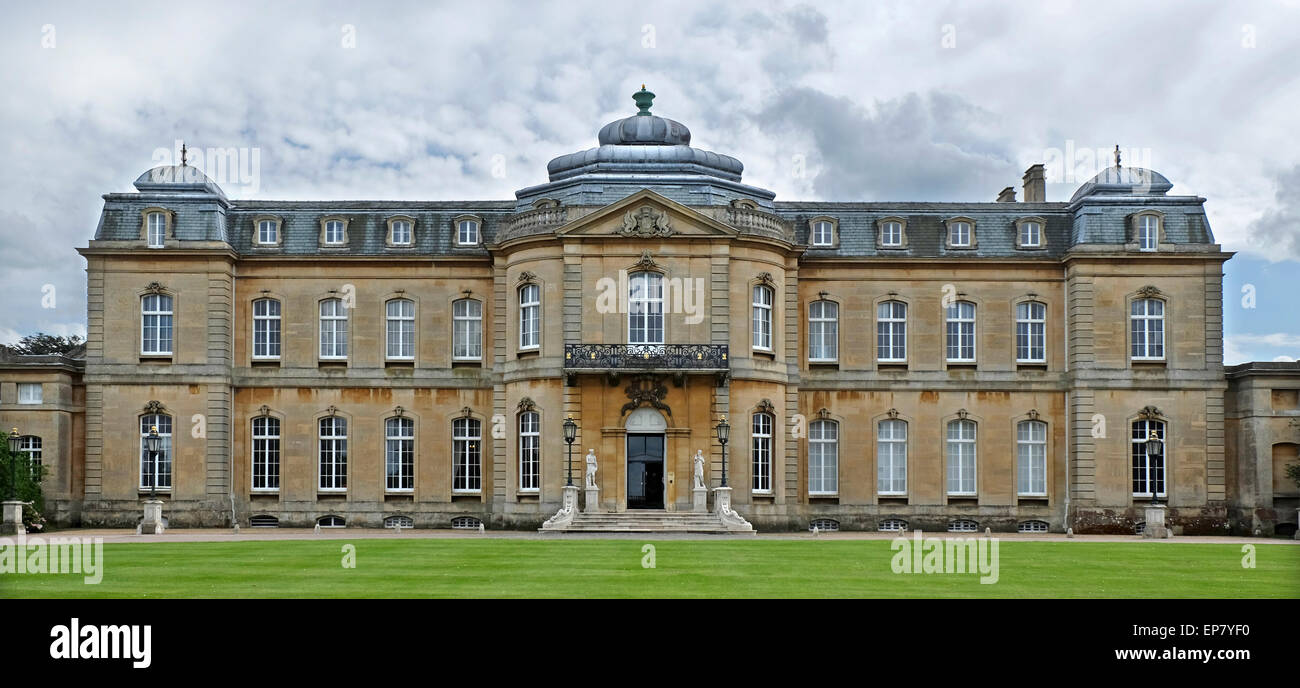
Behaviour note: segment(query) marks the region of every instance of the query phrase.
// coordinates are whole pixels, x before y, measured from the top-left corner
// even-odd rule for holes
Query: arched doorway
[[[627,509],[663,509],[665,504],[664,468],[667,424],[662,415],[652,408],[641,408],[632,412],[626,421]]]

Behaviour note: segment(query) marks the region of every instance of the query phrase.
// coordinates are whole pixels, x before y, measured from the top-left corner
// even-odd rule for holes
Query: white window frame
[[[838,303],[827,299],[820,299],[809,303],[808,361],[815,363],[832,363],[838,361]]]
[[[1156,298],[1137,298],[1130,303],[1130,360],[1135,361],[1164,361],[1166,357],[1165,322],[1165,314],[1167,310],[1167,302]],[[1159,304],[1159,314],[1152,314],[1153,304]],[[1139,343],[1139,332],[1142,336]],[[1158,350],[1158,355],[1152,352]],[[1152,343],[1155,338],[1158,342]]]
[[[319,326],[318,355],[321,360],[348,360],[348,337],[349,322],[348,308],[343,300],[338,298],[329,298],[320,301],[318,307]]]
[[[1139,250],[1143,252],[1154,252],[1158,250],[1160,223],[1160,217],[1150,214],[1138,215],[1138,226],[1137,237]]]
[[[1024,420],[1018,422],[1016,427],[1017,443],[1017,491],[1019,496],[1034,497],[1047,497],[1047,423],[1036,420]]]
[[[1036,301],[1023,301],[1016,304],[1015,339],[1016,363],[1046,363],[1046,304]]]
[[[474,418],[455,418],[453,422],[453,475],[452,490],[454,494],[480,494],[482,490],[482,452],[481,421]]]
[[[772,352],[773,342],[772,330],[773,314],[774,290],[768,286],[760,284],[753,286],[751,291],[752,295],[751,342],[753,349],[768,352]]]
[[[282,303],[278,300],[270,297],[253,300],[253,327],[252,360],[279,360],[281,356],[282,338]],[[259,335],[262,339],[259,343]]]
[[[147,294],[141,297],[141,354],[148,356],[168,356],[173,354],[174,344],[174,299],[168,294]],[[155,335],[150,337],[149,332],[151,328],[150,322]]]
[[[877,494],[884,496],[901,496],[907,494],[907,485],[908,423],[901,419],[891,418],[878,421],[877,426]]]
[[[157,491],[168,492],[172,489],[173,481],[172,433],[173,419],[167,413],[139,415],[141,432],[138,457],[140,457],[138,476],[139,490],[144,491],[150,489],[146,482],[149,458],[146,439],[150,433],[151,427],[156,425],[161,439],[158,460],[158,468],[159,484],[153,488]]]
[[[518,291],[519,305],[519,350],[536,350],[540,348],[541,323],[541,290],[538,284],[529,283],[520,286]]]
[[[773,415],[765,412],[757,412],[751,416],[751,493],[767,495],[772,494],[772,468],[773,430],[775,423]]]
[[[479,244],[481,239],[481,221],[471,218],[464,218],[457,221],[457,245],[462,246],[475,246]]]
[[[1154,478],[1159,488],[1158,497],[1167,497],[1168,487],[1168,442],[1167,424],[1163,421],[1155,419],[1139,419],[1133,421],[1131,427],[1131,474],[1130,485],[1133,498],[1152,498],[1151,482]],[[1152,468],[1151,456],[1148,452],[1145,445],[1153,428],[1164,445],[1164,450],[1159,458],[1159,469]],[[1139,491],[1137,487],[1140,482],[1146,491]]]
[[[482,302],[471,298],[464,298],[453,301],[453,361],[481,361],[483,354]]]
[[[43,385],[40,383],[17,383],[18,400],[18,404],[23,405],[35,405],[43,403]]]
[[[978,311],[975,303],[968,301],[957,301],[945,308],[945,360],[950,363],[974,363],[977,359],[977,319]],[[963,356],[966,340],[969,340],[970,357]],[[969,307],[969,315],[963,313]]]
[[[519,443],[519,491],[529,493],[540,492],[541,453],[540,436],[540,413],[536,411],[526,411],[519,414],[518,421]]]
[[[834,247],[834,241],[835,223],[829,220],[821,219],[812,222],[810,227],[811,241],[811,245],[815,247]]]
[[[250,459],[251,473],[251,489],[255,492],[278,492],[280,488],[282,458],[281,435],[281,420],[273,416],[258,416],[251,419],[251,455]]]
[[[1028,220],[1020,223],[1017,234],[1018,238],[1019,246],[1025,248],[1038,248],[1042,246],[1042,224],[1036,220]]]
[[[33,480],[40,481],[42,477],[42,440],[41,436],[25,435],[20,437],[19,453],[25,454],[28,461]]]
[[[258,219],[257,238],[257,245],[275,245],[279,243],[278,230],[278,222],[272,219]]]
[[[415,439],[415,424],[413,419],[399,416],[384,419],[385,437],[385,492],[390,493],[414,493]]]
[[[877,324],[876,331],[877,363],[905,363],[907,359],[907,318],[908,304],[902,301],[890,299],[879,303],[876,308]],[[901,347],[897,342],[901,336]]]
[[[838,494],[838,465],[839,423],[833,420],[821,419],[809,424],[808,492],[810,496],[833,496]]]
[[[664,314],[664,278],[661,273],[650,271],[643,271],[630,274],[628,280],[628,343],[634,345],[664,345],[666,325]]]
[[[956,248],[969,248],[973,246],[973,223],[965,220],[952,221],[948,226],[949,234],[949,246]]]
[[[945,436],[946,476],[946,491],[949,496],[964,497],[978,496],[978,453],[977,448],[978,428],[976,422],[968,419],[958,419],[947,422]],[[957,437],[953,436],[953,428],[958,428]],[[967,427],[970,432],[968,437],[964,434]]]
[[[317,420],[318,438],[318,479],[317,488],[319,492],[346,492],[348,488],[348,419],[338,416],[325,416]]]
[[[385,360],[413,361],[415,357],[416,336],[415,331],[415,304],[413,300],[402,298],[395,298],[385,302],[386,325],[385,330]]]
[[[390,222],[390,243],[394,246],[409,246],[413,244],[414,237],[413,232],[413,223],[407,219],[395,219]],[[402,230],[403,234],[399,236],[399,228]]]
[[[898,248],[903,246],[903,226],[902,222],[895,220],[888,220],[881,223],[880,233],[881,241],[881,246],[887,248]]]
[[[334,219],[325,221],[324,232],[324,244],[328,246],[337,246],[346,244],[346,224],[341,220]]]
[[[167,224],[167,220],[166,213],[161,211],[147,212],[146,219],[146,235],[148,248],[164,248],[165,244]]]

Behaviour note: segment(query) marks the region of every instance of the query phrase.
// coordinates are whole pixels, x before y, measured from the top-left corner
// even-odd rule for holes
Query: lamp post
[[[11,429],[8,439],[8,448],[10,453],[11,475],[11,480],[8,500],[13,501],[17,499],[16,490],[17,464],[17,460],[21,445],[21,438],[16,427]]]
[[[1159,506],[1159,496],[1154,476],[1155,474],[1150,464],[1153,458],[1157,458],[1161,459],[1161,475],[1165,473],[1164,469],[1163,454],[1163,443],[1158,434],[1155,430],[1151,430],[1145,445],[1148,458],[1148,481],[1152,493],[1151,506]]]
[[[567,474],[566,483],[566,487],[573,487],[572,476],[572,446],[576,438],[576,433],[577,425],[570,415],[563,423],[563,427],[564,439],[568,446]]]
[[[157,426],[153,425],[150,429],[150,433],[146,438],[146,448],[150,457],[150,469],[149,473],[150,489],[150,500],[156,499],[157,468],[158,454],[160,450],[161,438],[157,431]]]
[[[722,464],[721,487],[728,487],[726,465],[727,453],[726,448],[729,438],[729,433],[730,427],[724,414],[716,427],[717,435],[722,448]]]

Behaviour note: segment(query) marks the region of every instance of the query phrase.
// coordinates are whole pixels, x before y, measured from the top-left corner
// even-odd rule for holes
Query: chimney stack
[[[1035,202],[1045,202],[1045,172],[1043,164],[1034,164],[1029,167],[1023,175],[1024,202],[1030,203]]]
[[[997,196],[996,202],[1003,203],[1012,203],[1016,202],[1015,191],[1014,187],[1006,187]]]

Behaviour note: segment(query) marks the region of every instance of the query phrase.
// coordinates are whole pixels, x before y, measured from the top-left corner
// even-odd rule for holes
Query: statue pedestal
[[[729,531],[753,532],[753,526],[731,508],[731,487],[719,487],[714,489],[715,497],[715,511],[723,526]]]
[[[1144,509],[1145,517],[1145,528],[1143,537],[1149,539],[1163,539],[1168,538],[1172,535],[1166,525],[1166,507],[1163,505],[1149,505]]]
[[[585,505],[582,513],[600,513],[600,508],[599,487],[585,487]]]
[[[692,511],[696,513],[708,513],[707,503],[708,487],[697,487],[693,489],[693,506]]]
[[[22,520],[23,502],[15,500],[8,500],[3,502],[3,518],[0,524],[0,535],[25,535],[25,528]]]
[[[153,499],[144,501],[144,514],[141,526],[141,534],[161,534],[165,531],[162,522],[162,508],[163,504],[162,500]]]
[[[565,486],[563,490],[562,503],[560,510],[543,524],[541,531],[554,530],[561,530],[570,525],[578,511],[578,486]]]

